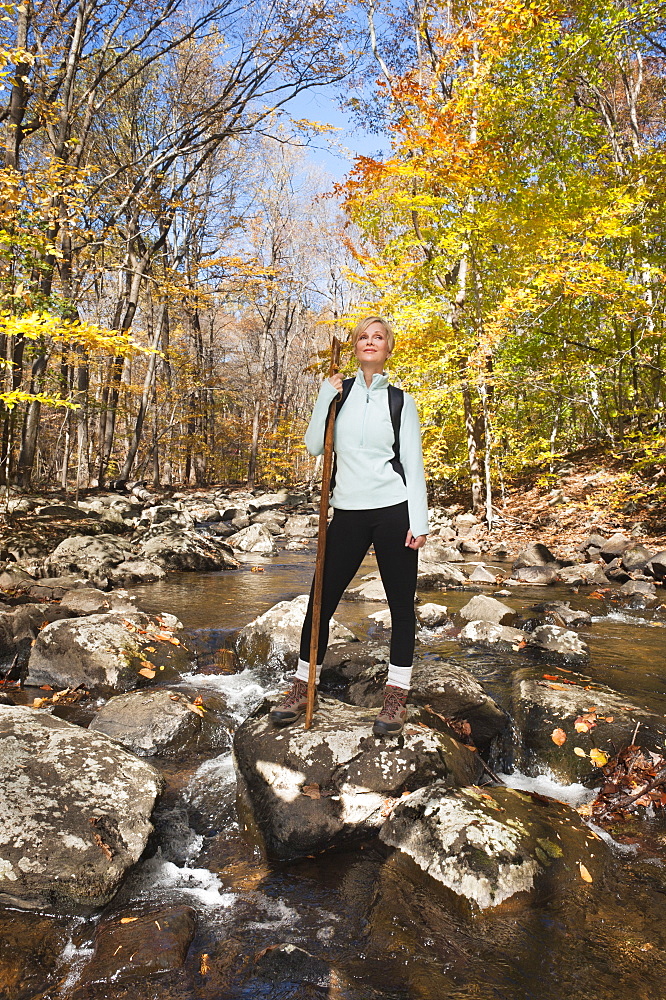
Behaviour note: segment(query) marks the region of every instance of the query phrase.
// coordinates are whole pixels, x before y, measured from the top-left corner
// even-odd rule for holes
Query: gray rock
[[[68,592],[78,588],[89,587],[90,583],[87,579],[81,576],[75,576],[70,575],[66,576],[41,579],[27,588],[29,595],[34,598],[47,601],[60,599]]]
[[[469,537],[479,525],[479,519],[471,513],[457,515],[454,519],[454,524],[458,537],[461,538]]]
[[[241,514],[231,519],[230,523],[235,530],[237,532],[249,527],[251,522],[248,514]]]
[[[647,565],[645,571],[649,573],[658,580],[663,580],[666,576],[666,550],[657,552],[651,559]],[[1,585],[1,576],[0,578],[0,587]]]
[[[592,533],[579,547],[579,551],[583,552],[587,552],[590,548],[594,548],[600,550],[606,542],[606,538],[598,533]]]
[[[553,565],[540,565],[536,566],[526,566],[512,570],[512,579],[505,582],[509,584],[516,582],[538,586],[550,585],[556,583],[558,579],[558,571]]]
[[[520,552],[513,564],[513,571],[528,567],[546,566],[552,564],[559,565],[556,558],[546,545],[536,542],[530,544]]]
[[[500,624],[504,621],[515,617],[515,611],[507,605],[488,595],[475,595],[459,612],[460,617],[465,621],[482,621]]]
[[[230,537],[229,542],[232,548],[244,552],[257,553],[267,555],[274,555],[277,551],[272,535],[265,525],[254,523],[236,533]]]
[[[553,657],[569,663],[584,663],[589,661],[590,655],[589,647],[575,632],[553,625],[543,625],[528,634],[528,645],[532,648],[542,651]]]
[[[542,801],[510,788],[471,789],[452,790],[440,781],[413,793],[396,806],[380,831],[380,838],[412,859],[422,871],[480,909],[496,906],[518,893],[531,892],[546,871],[551,878],[558,871],[564,879],[580,878],[579,865],[583,863],[593,879],[601,879],[608,859],[607,848],[570,807],[552,800]]]
[[[31,651],[28,666],[28,683],[36,685],[49,684],[57,688],[82,686],[103,691],[127,691],[146,684],[149,679],[172,681],[193,668],[192,656],[175,633],[183,627],[173,616],[165,614],[157,618],[135,611],[124,613],[114,612],[92,615],[78,619],[71,618],[48,625],[41,630]],[[140,669],[154,669],[154,679],[139,674]]]
[[[252,519],[253,523],[276,524],[279,528],[283,527],[287,520],[287,515],[281,511],[273,510],[264,510],[262,509],[260,513],[253,515]]]
[[[417,606],[416,611],[417,620],[420,625],[430,628],[433,628],[450,622],[447,611],[447,607],[439,604],[431,603],[426,603]],[[390,622],[390,612],[388,612],[389,616],[389,624]]]
[[[363,577],[361,584],[344,592],[343,597],[348,600],[360,600],[374,602],[381,602],[386,603],[387,599],[385,590],[378,573],[372,573]]]
[[[115,535],[101,534],[94,536],[73,536],[60,543],[44,563],[45,576],[60,576],[70,574],[80,575],[96,583],[105,582],[108,570],[136,554],[131,543]]]
[[[464,539],[460,545],[460,552],[467,554],[478,554],[481,552],[481,548],[479,544],[475,541],[470,539]]]
[[[316,517],[314,523],[311,515],[292,515],[286,521],[283,528],[284,534],[288,537],[309,538],[316,537],[317,533]]]
[[[622,565],[627,572],[632,572],[643,569],[654,555],[652,551],[639,544],[633,544],[624,550],[621,559]]]
[[[68,591],[62,599],[60,605],[61,609],[72,612],[73,615],[87,615],[104,613],[113,610],[120,610],[131,611],[136,610],[132,605],[129,599],[118,598],[115,594],[106,593],[96,588],[88,586],[81,589]]]
[[[620,588],[620,593],[628,595],[641,594],[651,598],[656,599],[657,592],[655,585],[648,581],[631,580],[624,583]]]
[[[104,736],[27,708],[0,706],[0,770],[3,794],[0,798],[0,904],[30,909],[51,908],[73,910],[104,905],[113,897],[126,871],[140,858],[152,828],[150,817],[163,783],[157,772]]]
[[[495,585],[497,581],[496,576],[483,565],[479,563],[470,575],[469,580],[470,583],[485,583]]]
[[[35,513],[53,520],[72,519],[79,519],[87,517],[87,512],[76,506],[64,504],[48,504],[35,509]]]
[[[138,528],[153,528],[161,525],[166,529],[173,530],[180,528],[192,528],[194,521],[191,513],[180,504],[164,504],[144,508],[138,523]]]
[[[534,617],[541,618],[541,624],[556,624],[562,626],[580,625],[591,623],[592,617],[589,612],[571,608],[568,602],[552,601],[554,602],[546,602],[532,606],[527,613],[530,618]]]
[[[201,752],[219,752],[230,747],[229,719],[223,713],[223,703],[213,696],[201,695],[200,704],[194,704],[194,696],[177,689],[160,688],[133,692],[112,697],[100,710],[90,724],[89,730],[103,732],[139,756],[163,756],[176,754],[186,750]]]
[[[622,556],[626,549],[632,546],[632,540],[618,531],[603,543],[600,549],[600,554],[604,561],[608,563],[617,557]]]
[[[376,739],[371,733],[375,712],[356,708],[320,696],[315,724],[309,732],[300,726],[279,730],[272,726],[267,715],[246,719],[234,736],[234,754],[240,787],[269,853],[280,858],[292,858],[313,853],[377,831],[393,804],[405,793],[441,777],[446,786],[469,784],[480,779],[480,767],[477,757],[450,737],[407,723],[399,745],[393,740]]]
[[[446,562],[440,562],[431,560],[426,547],[419,555],[418,574],[418,586],[428,588],[445,588],[449,586],[463,586],[466,582],[466,576],[458,569]]]
[[[156,562],[167,570],[192,571],[212,571],[238,568],[238,562],[230,553],[230,549],[225,543],[210,537],[204,537],[193,530],[179,530],[161,532],[138,545],[140,556],[152,562]]]
[[[242,662],[252,667],[261,667],[274,674],[276,670],[294,669],[297,663],[301,631],[307,608],[308,599],[307,595],[301,595],[293,600],[280,602],[240,630],[236,639],[236,650]],[[329,645],[353,642],[357,639],[351,631],[332,619],[330,629]]]
[[[511,711],[519,739],[515,749],[515,767],[528,774],[538,774],[547,769],[560,781],[566,783],[587,780],[596,765],[589,758],[590,749],[600,749],[610,757],[620,748],[629,745],[637,722],[640,722],[640,745],[661,753],[666,735],[666,722],[662,716],[651,716],[642,706],[602,685],[591,686],[586,678],[565,673],[562,684],[534,675],[530,669],[522,669],[514,675]],[[587,715],[594,724],[589,730],[576,731],[574,721]],[[551,738],[555,728],[563,730],[567,740],[559,747]],[[576,747],[586,752],[582,757],[573,752]]]
[[[261,494],[253,497],[253,504],[256,511],[261,512],[267,511],[273,508],[278,507],[287,502],[288,498],[288,494],[286,490],[282,490],[275,493],[269,494]],[[286,515],[275,512],[276,515],[283,517],[286,521]]]
[[[0,573],[0,590],[5,591],[10,591],[18,589],[25,589],[35,583],[35,578],[20,568],[15,570],[10,570]]]
[[[126,584],[155,582],[164,579],[166,575],[166,570],[156,562],[145,559],[131,559],[122,562],[108,570],[107,574],[109,581],[115,584]]]
[[[480,645],[504,651],[517,650],[525,642],[527,637],[525,633],[517,629],[484,621],[472,621],[463,627],[458,637],[459,641],[462,645]]]
[[[426,547],[419,552],[420,559],[424,558],[431,562],[450,563],[457,563],[464,562],[464,558],[459,550],[452,545],[442,544],[437,538],[433,539],[429,536]]]
[[[601,566],[597,563],[592,562],[559,569],[559,577],[562,582],[572,586],[587,585],[607,585],[608,580]]]

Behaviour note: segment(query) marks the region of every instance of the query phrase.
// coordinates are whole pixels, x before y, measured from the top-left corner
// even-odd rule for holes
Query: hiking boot
[[[270,719],[275,726],[282,727],[292,724],[306,711],[308,684],[300,679],[295,679],[291,687],[284,697],[282,701],[273,708],[270,713]]]
[[[402,731],[406,716],[406,706],[408,695],[408,690],[387,684],[384,690],[384,701],[383,706],[373,725],[373,734],[377,736],[398,736]]]

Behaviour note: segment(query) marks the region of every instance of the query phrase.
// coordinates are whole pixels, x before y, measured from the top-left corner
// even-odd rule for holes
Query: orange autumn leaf
[[[557,728],[552,731],[551,737],[552,741],[558,746],[562,746],[566,742],[567,737],[566,733],[560,728]]]
[[[585,882],[592,883],[593,879],[588,869],[581,863],[579,863],[580,876]]]

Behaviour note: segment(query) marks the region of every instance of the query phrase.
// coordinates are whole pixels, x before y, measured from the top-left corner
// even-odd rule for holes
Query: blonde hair
[[[361,334],[363,334],[372,323],[378,323],[384,328],[389,352],[392,353],[395,346],[395,337],[391,326],[384,318],[377,316],[371,316],[363,319],[358,322],[352,333],[351,340],[352,346],[354,349]]]

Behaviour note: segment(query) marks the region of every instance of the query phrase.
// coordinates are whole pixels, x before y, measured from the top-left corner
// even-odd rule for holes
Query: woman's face
[[[357,360],[361,363],[371,364],[376,367],[376,371],[382,371],[385,363],[390,354],[385,330],[382,324],[375,321],[368,326],[358,337],[354,349]]]

